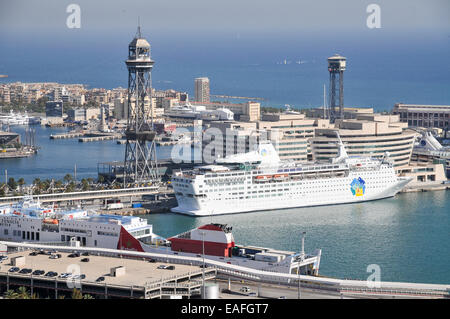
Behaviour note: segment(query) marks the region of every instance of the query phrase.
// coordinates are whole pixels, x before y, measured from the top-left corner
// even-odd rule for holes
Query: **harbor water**
[[[154,226],[154,232],[165,237],[177,234],[211,221],[217,223],[226,223],[232,226],[236,243],[271,247],[284,250],[299,251],[301,246],[301,233],[306,230],[306,251],[310,252],[317,248],[322,248],[321,275],[341,278],[366,279],[371,273],[367,273],[367,266],[377,264],[381,271],[381,280],[450,284],[450,243],[449,239],[450,221],[450,194],[447,190],[399,194],[393,198],[358,204],[315,207],[196,218],[168,213],[143,216]],[[35,178],[61,178],[68,173],[73,174],[75,164],[77,168],[77,180],[86,177],[97,178],[97,163],[124,159],[124,145],[119,145],[114,141],[104,141],[88,143],[79,143],[77,139],[50,140],[48,135],[66,131],[67,129],[53,129],[36,126],[36,140],[40,148],[38,154],[29,158],[0,160],[0,180],[5,181],[5,168],[8,172],[8,177],[23,178],[29,183]],[[159,158],[168,158],[170,154],[170,147],[157,148]],[[25,129],[18,126],[12,130],[23,134]]]

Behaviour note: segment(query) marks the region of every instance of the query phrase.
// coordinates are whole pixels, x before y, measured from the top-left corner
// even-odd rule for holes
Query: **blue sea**
[[[175,89],[193,94],[194,77],[209,76],[211,83],[211,93],[265,98],[263,105],[281,107],[287,104],[297,108],[318,106],[322,104],[323,84],[328,84],[326,58],[337,52],[347,57],[348,64],[344,80],[345,106],[369,106],[378,111],[389,111],[398,102],[424,104],[450,104],[450,47],[448,35],[422,32],[392,34],[382,30],[344,35],[338,33],[262,34],[240,34],[224,33],[201,36],[194,34],[161,34],[143,31],[152,46],[152,56],[155,61],[153,76],[153,86],[158,89]],[[263,245],[281,249],[299,251],[302,231],[307,231],[306,249],[310,251],[316,248],[323,248],[321,274],[332,277],[366,279],[370,274],[365,271],[370,264],[378,264],[381,268],[381,280],[438,283],[450,284],[450,196],[448,190],[422,193],[399,194],[395,198],[359,204],[295,209],[212,217],[213,222],[228,223],[232,228],[237,243]],[[127,74],[124,62],[127,52],[127,46],[135,32],[87,34],[82,31],[68,31],[49,36],[35,33],[13,35],[2,33],[2,48],[0,52],[0,74],[9,74],[8,78],[0,81],[83,83],[92,87],[126,87]],[[97,163],[124,159],[124,146],[111,141],[80,143],[76,140],[49,140],[49,135],[65,130],[36,127],[37,143],[41,147],[37,155],[30,158],[0,161],[0,180],[4,181],[6,169],[9,177],[24,177],[28,183],[35,178],[60,178],[77,168],[77,178],[96,177]],[[154,231],[164,236],[174,235],[210,221],[210,217],[194,218],[172,214],[156,214],[145,217],[154,225]],[[159,158],[169,157],[170,148],[158,148]],[[12,129],[23,134],[24,128],[17,127]],[[292,62],[288,64],[277,64],[285,59]]]

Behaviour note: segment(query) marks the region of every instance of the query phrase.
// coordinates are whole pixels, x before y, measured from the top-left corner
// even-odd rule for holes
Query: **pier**
[[[52,134],[50,135],[50,139],[69,139],[79,137],[84,135],[84,133],[80,132],[75,132],[73,133],[68,133],[56,134]]]
[[[93,136],[88,136],[82,137],[77,140],[80,142],[90,142],[107,140],[111,140],[118,139],[122,138],[122,134],[118,133],[114,133],[114,134],[103,135]]]
[[[52,134],[50,135],[50,139],[66,139],[79,138],[78,141],[81,142],[90,142],[108,140],[120,139],[124,136],[120,133],[108,133],[92,131],[86,131],[84,132],[73,132],[57,134]]]

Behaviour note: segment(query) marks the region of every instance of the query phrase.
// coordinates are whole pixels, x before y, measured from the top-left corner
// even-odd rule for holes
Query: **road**
[[[267,284],[259,284],[255,282],[247,282],[243,283],[238,281],[231,281],[231,293],[221,293],[221,298],[225,299],[238,298],[254,299],[261,298],[265,298],[278,299],[283,296],[283,299],[298,299],[298,288],[275,285]],[[341,296],[339,293],[330,291],[331,292],[307,288],[300,288],[300,299],[353,299],[346,296]],[[228,281],[219,279],[216,280],[219,285],[220,291],[223,289],[228,289]],[[244,286],[249,287],[251,292],[256,293],[256,296],[248,296],[247,293],[244,293],[239,290]]]

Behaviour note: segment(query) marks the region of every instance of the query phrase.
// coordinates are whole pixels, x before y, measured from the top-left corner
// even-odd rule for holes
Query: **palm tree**
[[[18,299],[18,295],[14,290],[10,289],[8,290],[4,293],[4,297],[7,299]]]
[[[95,299],[92,295],[88,294],[84,294],[86,295],[83,295],[83,299]]]
[[[72,175],[70,174],[66,174],[63,179],[64,179],[65,182],[68,183],[72,181],[73,179]]]
[[[30,299],[30,295],[28,291],[25,287],[24,287],[23,286],[18,288],[18,298],[16,299]]]
[[[82,299],[83,297],[80,291],[81,290],[79,290],[75,288],[74,287],[71,298],[74,299]]]
[[[17,183],[19,186],[22,191],[23,184],[24,185],[26,184],[24,180],[24,178],[20,178],[17,182]]]

